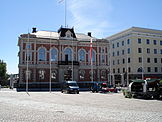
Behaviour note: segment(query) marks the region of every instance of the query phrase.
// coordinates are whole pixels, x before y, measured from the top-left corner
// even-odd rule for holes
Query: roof
[[[162,30],[151,29],[147,28],[137,27],[133,27],[129,28],[123,31],[117,33],[108,37],[105,38],[109,40],[110,40],[117,37],[122,35],[126,35],[133,32],[146,33],[151,34],[155,34],[162,35]]]
[[[81,33],[75,33],[73,28],[65,28],[61,27],[58,31],[59,32],[52,31],[48,31],[40,30],[42,31],[37,31],[30,33],[30,37],[41,38],[45,38],[58,39],[63,38],[67,35],[65,35],[67,31],[70,31],[72,34],[71,40],[73,38],[77,38],[78,41],[90,41],[91,37],[93,40],[94,41],[96,41],[97,38],[88,36],[88,35]],[[23,34],[20,36],[25,36],[23,37],[27,36],[27,34]]]

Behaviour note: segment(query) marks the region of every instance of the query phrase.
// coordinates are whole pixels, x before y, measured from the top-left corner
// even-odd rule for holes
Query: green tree
[[[2,61],[4,60],[0,60],[0,84],[3,85],[7,85],[7,76],[6,71],[7,73],[6,67],[6,63]]]

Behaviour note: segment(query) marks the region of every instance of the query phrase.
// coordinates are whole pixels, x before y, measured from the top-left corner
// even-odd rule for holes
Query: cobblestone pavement
[[[53,93],[45,92],[29,92],[28,94],[25,92],[17,92],[14,90],[6,90],[0,89],[0,122],[28,122],[26,121],[35,122],[92,122],[162,122],[162,101],[154,100],[130,99],[123,97],[122,93],[109,93],[105,94],[99,93],[84,92],[80,92],[80,94],[63,94],[59,92],[51,92]]]

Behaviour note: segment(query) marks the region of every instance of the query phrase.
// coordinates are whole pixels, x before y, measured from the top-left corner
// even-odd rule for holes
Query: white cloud
[[[73,18],[68,18],[68,24],[71,24],[69,25],[74,26],[76,31],[86,33],[89,31],[91,31],[94,36],[101,38],[103,38],[104,33],[108,30],[107,29],[111,27],[111,23],[110,23],[108,18],[111,13],[112,9],[111,0],[69,0],[68,3],[68,13],[69,11],[72,17]]]

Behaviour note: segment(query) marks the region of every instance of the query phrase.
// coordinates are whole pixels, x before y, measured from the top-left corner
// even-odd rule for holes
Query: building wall
[[[130,78],[142,78],[142,72],[137,72],[138,68],[142,67],[144,68],[143,75],[144,73],[144,77],[162,77],[162,31],[146,29],[138,28],[131,28],[127,30],[107,38],[110,42],[110,48],[109,52],[111,55],[112,56],[108,58],[112,60],[110,61],[109,59],[111,72],[112,73],[115,75],[120,75],[125,74],[126,70],[125,72],[123,72],[123,68],[125,68],[127,71],[130,66],[131,70],[132,71],[128,72]],[[150,40],[150,44],[146,44],[148,38]],[[138,52],[138,48],[141,48],[142,52],[140,53]],[[157,49],[157,54],[154,54],[154,49]],[[139,62],[139,57],[141,57],[143,61],[141,62]],[[150,50],[150,53],[147,53],[147,48],[151,49]],[[148,67],[152,68],[151,69],[151,72],[148,72]],[[159,68],[157,72],[154,71],[155,69],[155,67]],[[150,58],[150,63],[147,62],[147,58]],[[157,58],[157,63],[154,62],[154,59]],[[128,39],[130,40],[130,44],[127,44]],[[130,53],[127,52],[128,48],[130,48]],[[130,58],[130,62],[129,64],[127,58]],[[141,39],[141,43],[138,42],[138,39]],[[157,44],[154,44],[154,40],[156,40]],[[124,50],[124,54],[122,54],[122,50]],[[123,59],[125,59],[125,63],[123,63]],[[118,59],[120,63],[119,65],[118,63]],[[120,72],[118,72],[118,69],[120,69]],[[124,45],[121,44],[124,42]],[[115,69],[115,72],[112,71]],[[119,54],[118,56],[118,52],[119,50]],[[113,57],[113,53],[115,54]],[[122,77],[118,78],[121,79],[121,78]],[[113,47],[114,44],[114,49]]]
[[[29,83],[36,83],[34,82],[40,83],[49,82],[50,80],[50,49],[55,47],[58,51],[58,60],[53,62],[52,60],[51,65],[51,71],[55,71],[57,72],[56,79],[51,79],[52,82],[60,82],[64,81],[64,75],[66,71],[69,67],[72,67],[72,65],[60,65],[59,66],[58,61],[65,61],[63,50],[67,48],[73,48],[74,50],[74,61],[79,61],[79,65],[73,65],[74,69],[73,80],[80,81],[91,81],[89,71],[90,73],[91,68],[90,63],[88,60],[89,56],[88,54],[90,49],[89,46],[89,40],[88,42],[82,41],[73,41],[73,43],[72,44],[72,40],[62,40],[50,39],[34,38],[30,37],[28,41],[28,37],[21,37],[20,35],[19,42],[19,69],[20,79],[19,83],[25,83],[26,81],[26,75],[27,65],[28,63],[28,68],[31,73],[30,76]],[[96,53],[96,60],[93,64],[93,68],[96,73],[93,80],[98,81],[108,81],[107,74],[105,78],[101,78],[100,74],[97,73],[101,73],[101,70],[104,70],[108,75],[108,62],[107,64],[108,58],[108,42],[100,40],[99,40],[95,42],[93,42],[93,49]],[[39,61],[38,58],[38,51],[41,47],[45,48],[46,52],[46,60],[44,61]],[[86,61],[84,62],[80,62],[78,58],[78,51],[83,48],[86,52]],[[105,62],[101,63],[100,60],[100,53],[101,48],[104,48]],[[80,79],[79,71],[84,69],[85,73],[85,77],[84,79]],[[40,79],[39,73],[42,69],[44,72],[44,79]],[[31,59],[27,61],[26,56],[27,52],[32,54]],[[27,50],[27,44],[30,44],[30,49]]]

